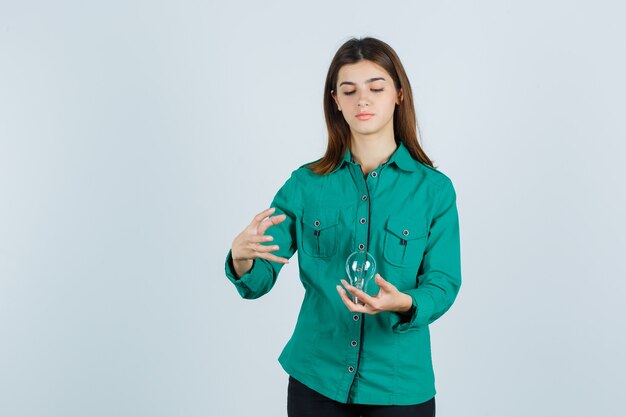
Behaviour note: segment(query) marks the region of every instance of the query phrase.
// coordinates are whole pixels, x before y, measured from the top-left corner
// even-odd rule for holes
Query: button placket
[[[357,184],[358,192],[359,190],[360,200],[357,205],[357,211],[356,215],[360,225],[366,227],[357,227],[356,234],[356,241],[358,250],[367,250],[368,229],[367,224],[367,219],[369,215],[369,191],[366,183],[363,179],[363,175],[357,175],[356,171],[362,172],[358,166],[353,176]]]
[[[370,199],[371,193],[374,189],[369,186],[370,182],[374,187],[376,182],[371,182],[371,174],[364,177],[362,172],[359,166],[353,166],[351,172],[353,178],[358,191],[357,198],[357,207],[355,215],[356,222],[357,220],[355,242],[359,250],[368,250],[369,238],[369,226],[368,219],[370,219]],[[363,323],[363,319],[359,313],[352,313],[351,315],[353,324],[345,340],[346,345],[349,352],[344,363],[345,368],[350,374],[350,381],[355,374],[359,362],[360,349],[362,339]]]
[[[348,340],[352,350],[347,359],[345,365],[347,368],[348,372],[353,373],[356,365],[359,361],[359,356],[360,350],[358,347],[361,339],[361,335],[362,327],[360,321],[360,314],[356,313],[352,314],[352,319],[355,325],[350,332],[349,338]]]
[[[380,180],[378,179],[379,175],[379,170],[375,170],[373,171],[372,171],[364,178],[368,192],[367,193],[369,198],[372,192],[374,192],[376,189]]]

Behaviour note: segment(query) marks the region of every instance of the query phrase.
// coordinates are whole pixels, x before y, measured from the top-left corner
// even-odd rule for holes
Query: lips
[[[373,115],[373,113],[366,112],[362,112],[360,113],[359,113],[355,116],[360,120],[366,120],[370,119]]]

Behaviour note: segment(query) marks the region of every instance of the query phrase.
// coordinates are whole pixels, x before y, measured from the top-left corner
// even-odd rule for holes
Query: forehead
[[[368,60],[363,60],[356,63],[343,65],[338,72],[337,80],[338,84],[345,81],[356,83],[363,83],[367,80],[379,77],[383,77],[387,82],[391,82],[391,76],[386,72],[384,68],[373,62]]]

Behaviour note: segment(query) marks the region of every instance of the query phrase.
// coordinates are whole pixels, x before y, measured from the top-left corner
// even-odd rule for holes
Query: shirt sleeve
[[[261,245],[279,245],[279,250],[270,253],[280,257],[291,258],[297,249],[295,223],[297,206],[299,201],[296,191],[297,180],[295,170],[276,194],[270,206],[276,208],[272,216],[286,214],[286,219],[278,224],[270,226],[264,234],[273,236],[273,241],[261,242]],[[269,292],[275,284],[278,275],[284,264],[260,258],[253,259],[253,267],[238,279],[234,269],[231,247],[227,254],[225,264],[225,275],[235,286],[241,297],[248,299],[256,299]]]
[[[460,237],[458,215],[456,204],[456,194],[452,182],[448,179],[444,183],[437,203],[423,257],[417,276],[417,288],[404,291],[412,297],[412,307],[407,313],[401,314],[395,313],[396,322],[393,326],[393,330],[398,333],[409,331],[432,323],[446,312],[451,306],[456,298],[461,285]]]

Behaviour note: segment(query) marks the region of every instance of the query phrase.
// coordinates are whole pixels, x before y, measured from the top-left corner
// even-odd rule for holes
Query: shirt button
[[[315,220],[314,223],[314,224],[317,228],[320,224],[320,221],[319,220]]]
[[[357,314],[355,314],[354,316],[353,314],[353,319],[354,321],[358,321],[360,318],[361,317]]]
[[[347,368],[350,373],[354,372],[354,367],[352,366],[348,366],[348,368]]]
[[[359,244],[358,247],[361,251],[362,250],[364,249],[364,244]]]
[[[408,236],[409,235],[409,231],[405,229],[406,230],[402,230],[404,231],[402,232],[404,236]]]
[[[360,221],[361,224],[365,224],[366,222],[366,218],[361,218]]]
[[[368,196],[367,198],[367,195],[363,195],[362,198],[363,201],[367,200]]]
[[[376,177],[377,176],[377,172],[373,171],[371,174],[372,177]]]
[[[357,342],[356,340],[352,340],[351,342],[351,346],[355,347],[357,346]]]

